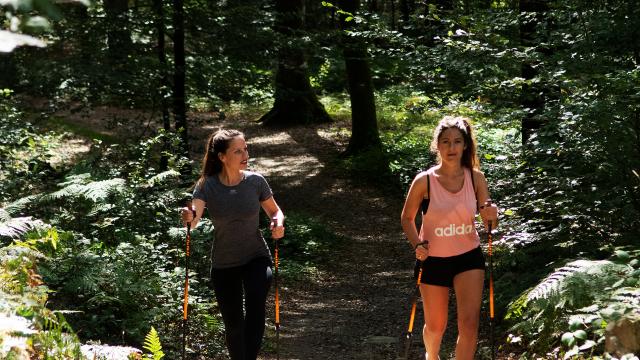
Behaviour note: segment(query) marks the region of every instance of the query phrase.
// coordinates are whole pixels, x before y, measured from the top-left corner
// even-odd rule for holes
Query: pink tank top
[[[464,169],[464,183],[462,189],[455,194],[447,190],[440,184],[434,172],[434,167],[426,171],[429,175],[429,196],[430,200],[427,212],[423,217],[420,233],[420,239],[429,241],[429,256],[442,257],[448,257],[462,254],[478,247],[480,243],[478,234],[475,227],[476,198],[473,188],[470,169]]]

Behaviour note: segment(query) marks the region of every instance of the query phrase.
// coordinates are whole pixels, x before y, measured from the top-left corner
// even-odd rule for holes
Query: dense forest
[[[640,351],[640,21],[640,9],[633,0],[454,0],[273,0],[172,0],[17,0],[0,2],[0,41],[0,359],[82,359],[82,344],[108,344],[141,348],[143,359],[180,358],[183,344],[184,243],[186,234],[177,211],[188,199],[200,170],[205,135],[222,126],[246,129],[251,147],[251,134],[300,134],[300,138],[329,139],[325,165],[347,180],[376,191],[400,206],[414,175],[437,161],[429,151],[433,128],[444,115],[467,115],[476,129],[482,168],[500,212],[501,226],[494,235],[495,333],[497,358],[544,359],[636,359]],[[292,291],[326,269],[332,251],[347,251],[350,238],[323,220],[332,207],[299,209],[292,205],[287,213],[287,234],[283,242],[283,280]],[[192,234],[188,359],[227,359],[222,322],[208,282],[208,244],[215,229],[205,220]],[[348,349],[341,353],[310,353],[308,359],[365,359]],[[399,215],[373,206],[368,211],[397,225],[393,232],[401,234]],[[329,175],[308,161],[299,181]],[[263,351],[265,358],[276,357],[270,329]],[[401,288],[409,292],[412,264],[408,260]],[[490,358],[490,344],[482,339],[477,358]],[[406,243],[396,245],[411,256]]]

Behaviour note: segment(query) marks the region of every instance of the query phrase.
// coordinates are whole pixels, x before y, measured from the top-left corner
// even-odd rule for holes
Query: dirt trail
[[[301,128],[270,132],[260,128],[254,135],[252,127],[245,129],[254,160],[253,167],[267,177],[276,194],[276,198],[283,209],[311,214],[338,234],[348,238],[348,244],[327,263],[321,265],[321,275],[310,282],[294,284],[283,290],[281,341],[281,359],[370,359],[374,350],[378,358],[395,359],[396,345],[367,345],[367,338],[373,336],[387,336],[396,338],[402,333],[408,312],[407,296],[410,289],[411,254],[402,234],[398,221],[402,203],[402,198],[391,198],[380,190],[347,178],[331,167],[330,162],[337,154],[340,144],[329,134],[327,127]]]

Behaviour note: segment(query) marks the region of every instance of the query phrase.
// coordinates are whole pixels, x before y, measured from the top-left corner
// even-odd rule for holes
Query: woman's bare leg
[[[423,332],[423,339],[428,357],[428,359],[439,359],[439,354],[442,338],[445,331],[448,318],[448,310],[449,288],[440,286],[421,284],[420,289],[423,305],[425,321]]]
[[[477,345],[479,320],[484,282],[484,270],[476,269],[457,274],[454,280],[454,288],[456,296],[458,324],[458,337],[456,347],[456,360],[473,360]]]

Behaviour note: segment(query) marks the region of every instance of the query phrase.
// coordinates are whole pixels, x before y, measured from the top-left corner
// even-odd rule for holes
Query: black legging
[[[265,305],[272,278],[271,262],[269,258],[262,257],[255,259],[244,265],[230,268],[212,270],[212,280],[217,302],[222,314],[223,320],[225,326],[227,346],[232,360],[256,360],[260,348],[265,327]],[[243,311],[243,292],[244,294],[245,311]]]

